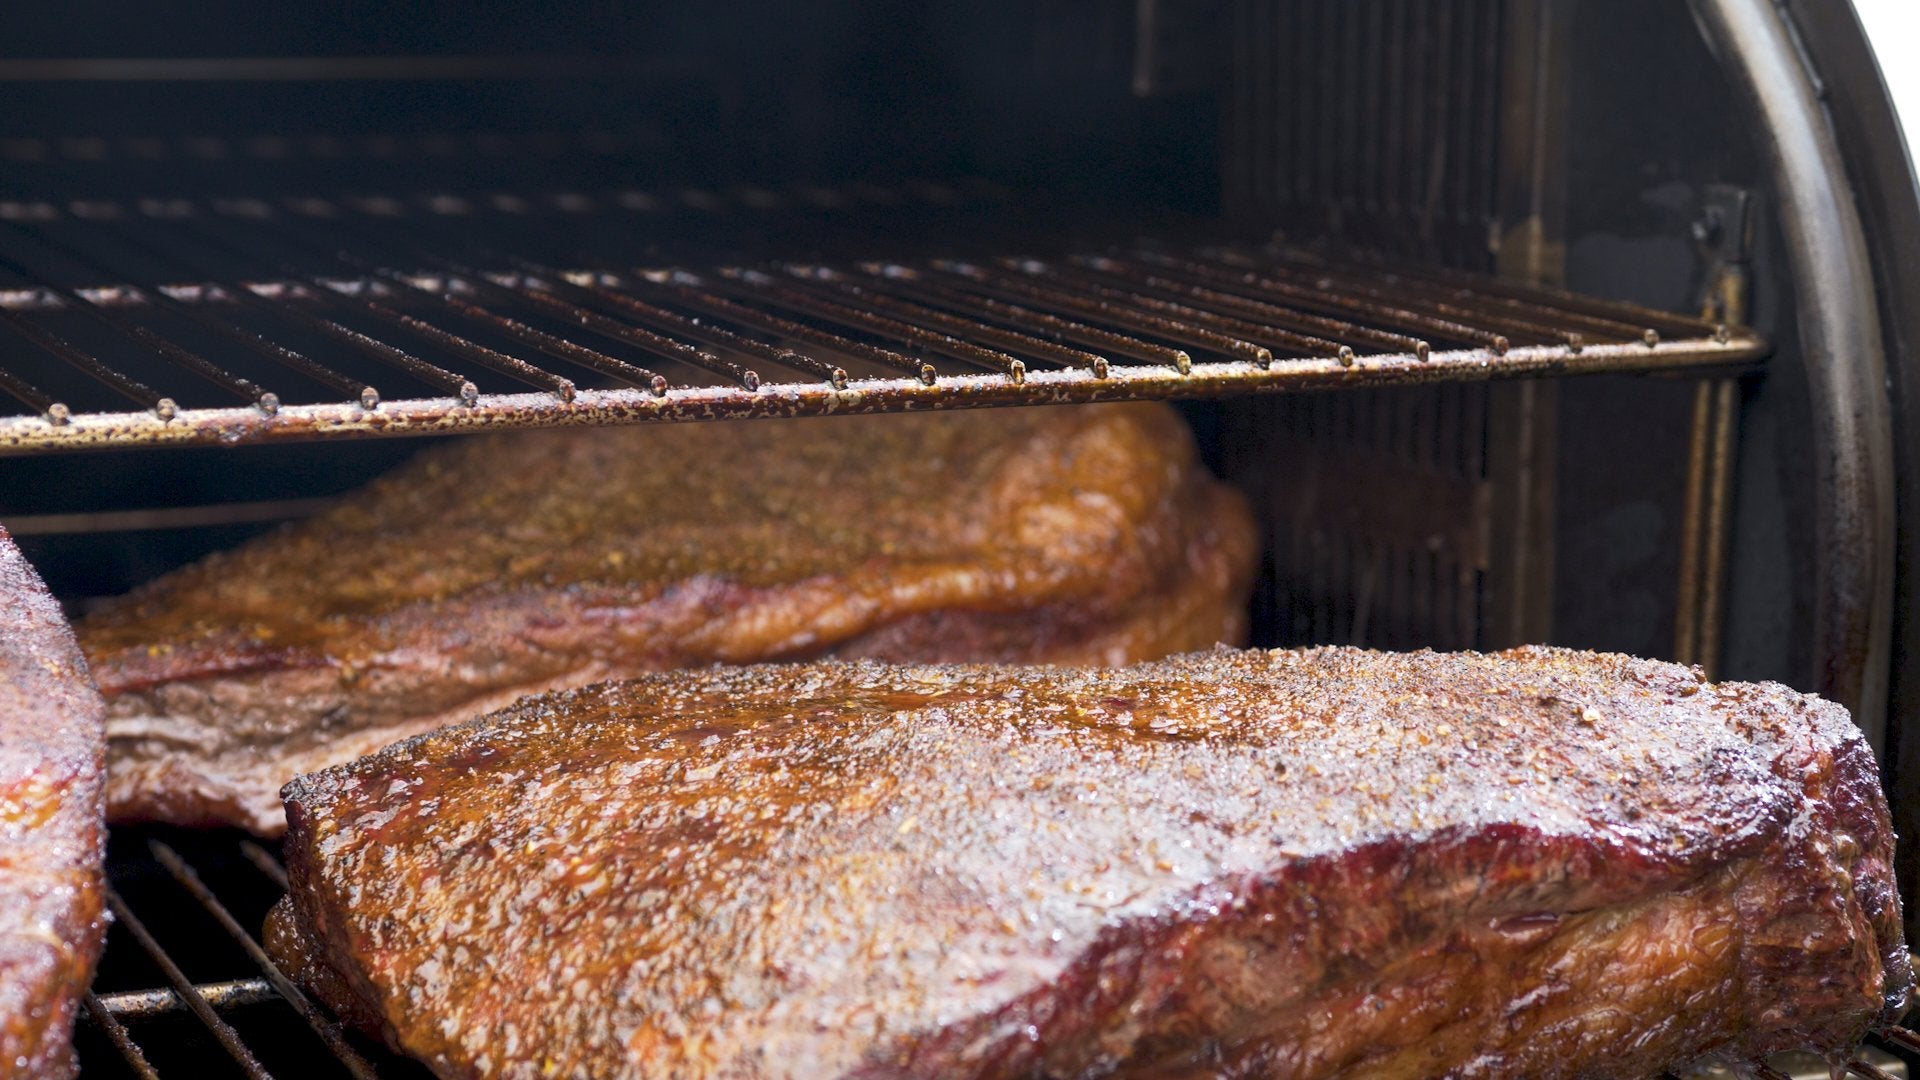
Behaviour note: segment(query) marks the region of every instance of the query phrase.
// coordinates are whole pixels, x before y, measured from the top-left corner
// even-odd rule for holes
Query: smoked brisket
[[[269,921],[270,949],[334,1008],[447,1077],[1389,1077],[1642,1078],[1708,1055],[1738,1062],[1792,1047],[1842,1051],[1903,1010],[1912,982],[1890,862],[1894,842],[1872,752],[1841,707],[1773,684],[1708,684],[1694,669],[1618,656],[1531,647],[1493,655],[1223,649],[1119,669],[822,663],[671,673],[545,695],[288,785],[290,892]]]
[[[1184,422],[1165,404],[1122,405],[523,433],[432,448],[322,515],[161,578],[80,623],[78,633],[109,703],[110,812],[114,819],[233,824],[272,836],[284,827],[277,791],[292,776],[356,758],[390,742],[501,707],[525,694],[680,666],[836,655],[926,661],[1124,663],[1241,639],[1258,541],[1243,499],[1207,474]]]
[[[105,940],[103,707],[62,612],[6,534],[0,528],[0,1078],[40,1079],[71,1076],[75,1070],[70,1031]]]

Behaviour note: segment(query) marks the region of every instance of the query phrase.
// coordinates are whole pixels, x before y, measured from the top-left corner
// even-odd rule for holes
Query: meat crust
[[[395,740],[498,708],[525,694],[679,666],[838,654],[925,661],[1120,663],[1241,639],[1258,541],[1243,499],[1207,474],[1179,415],[1165,405],[1124,405],[529,433],[434,448],[318,517],[161,578],[82,622],[77,629],[109,703],[110,813],[114,819],[238,825],[271,836],[285,827],[277,791],[292,776],[352,759]]]
[[[107,924],[103,911],[104,807],[103,707],[64,616],[5,531],[0,528],[0,1078],[67,1077],[77,1071],[70,1038],[75,1015],[102,948]]]
[[[1708,684],[1692,669],[1618,656],[1531,647],[1493,655],[1219,650],[1116,670],[828,663],[675,673],[547,695],[288,785],[290,892],[270,918],[270,949],[325,1001],[446,1077],[1644,1077],[1707,1055],[1738,1061],[1798,1046],[1840,1051],[1904,1009],[1912,981],[1890,864],[1893,838],[1871,751],[1841,707],[1770,684]]]

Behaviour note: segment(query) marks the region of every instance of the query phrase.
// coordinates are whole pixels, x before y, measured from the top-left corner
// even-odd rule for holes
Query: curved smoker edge
[[[1734,75],[1766,150],[1791,268],[1812,403],[1816,447],[1817,547],[1824,555],[1816,572],[1815,675],[1820,693],[1847,706],[1876,749],[1884,752],[1894,585],[1895,499],[1891,406],[1877,300],[1866,237],[1850,187],[1834,125],[1823,104],[1821,87],[1805,62],[1798,33],[1772,0],[1689,0],[1706,42]]]

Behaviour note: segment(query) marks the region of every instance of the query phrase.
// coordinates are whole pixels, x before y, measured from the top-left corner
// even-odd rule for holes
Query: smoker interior
[[[1719,187],[1766,194],[1757,151],[1684,8],[1660,0],[1540,6],[1503,0],[1159,0],[927,6],[881,0],[825,4],[464,6],[458,15],[314,4],[296,13],[219,0],[186,25],[128,5],[47,6],[14,13],[0,75],[0,516],[70,611],[325,505],[411,453],[443,430],[1149,397],[1179,399],[1213,468],[1253,496],[1268,542],[1254,601],[1254,643],[1462,648],[1541,640],[1701,662],[1726,675],[1812,683],[1807,586],[1789,567],[1811,556],[1805,394],[1772,222],[1760,213],[1741,257],[1755,291],[1747,311],[1699,318],[1715,280],[1699,230]],[[280,889],[273,850],[232,834],[122,828],[110,841],[117,920],[79,1039],[85,1075],[424,1076],[287,994],[247,944]],[[1902,1075],[1920,1039],[1894,1028],[1848,1065],[1858,1076]],[[1541,123],[1523,105],[1540,86],[1565,96],[1566,110]]]

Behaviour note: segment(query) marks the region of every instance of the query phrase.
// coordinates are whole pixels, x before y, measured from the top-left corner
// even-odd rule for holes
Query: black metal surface
[[[1848,175],[1815,73],[1807,67],[1788,14],[1770,0],[1691,0],[1693,10],[1711,46],[1746,96],[1754,125],[1770,134],[1765,141],[1795,293],[1798,324],[1813,406],[1817,563],[1815,658],[1819,692],[1846,705],[1877,749],[1884,749],[1894,589],[1895,519],[1894,448],[1886,360],[1866,234],[1852,200],[1835,196]]]
[[[1920,836],[1920,726],[1920,685],[1920,263],[1911,254],[1920,248],[1920,194],[1910,148],[1906,145],[1878,66],[1909,61],[1906,56],[1875,57],[1851,5],[1796,2],[1789,4],[1808,55],[1819,74],[1851,182],[1853,199],[1868,235],[1879,239],[1871,248],[1893,404],[1898,491],[1892,667],[1887,724],[1892,780],[1889,791],[1897,830],[1904,837]],[[1908,842],[1898,852],[1900,879],[1908,884],[1908,933],[1920,932],[1920,915],[1911,886],[1920,870],[1920,853]]]

